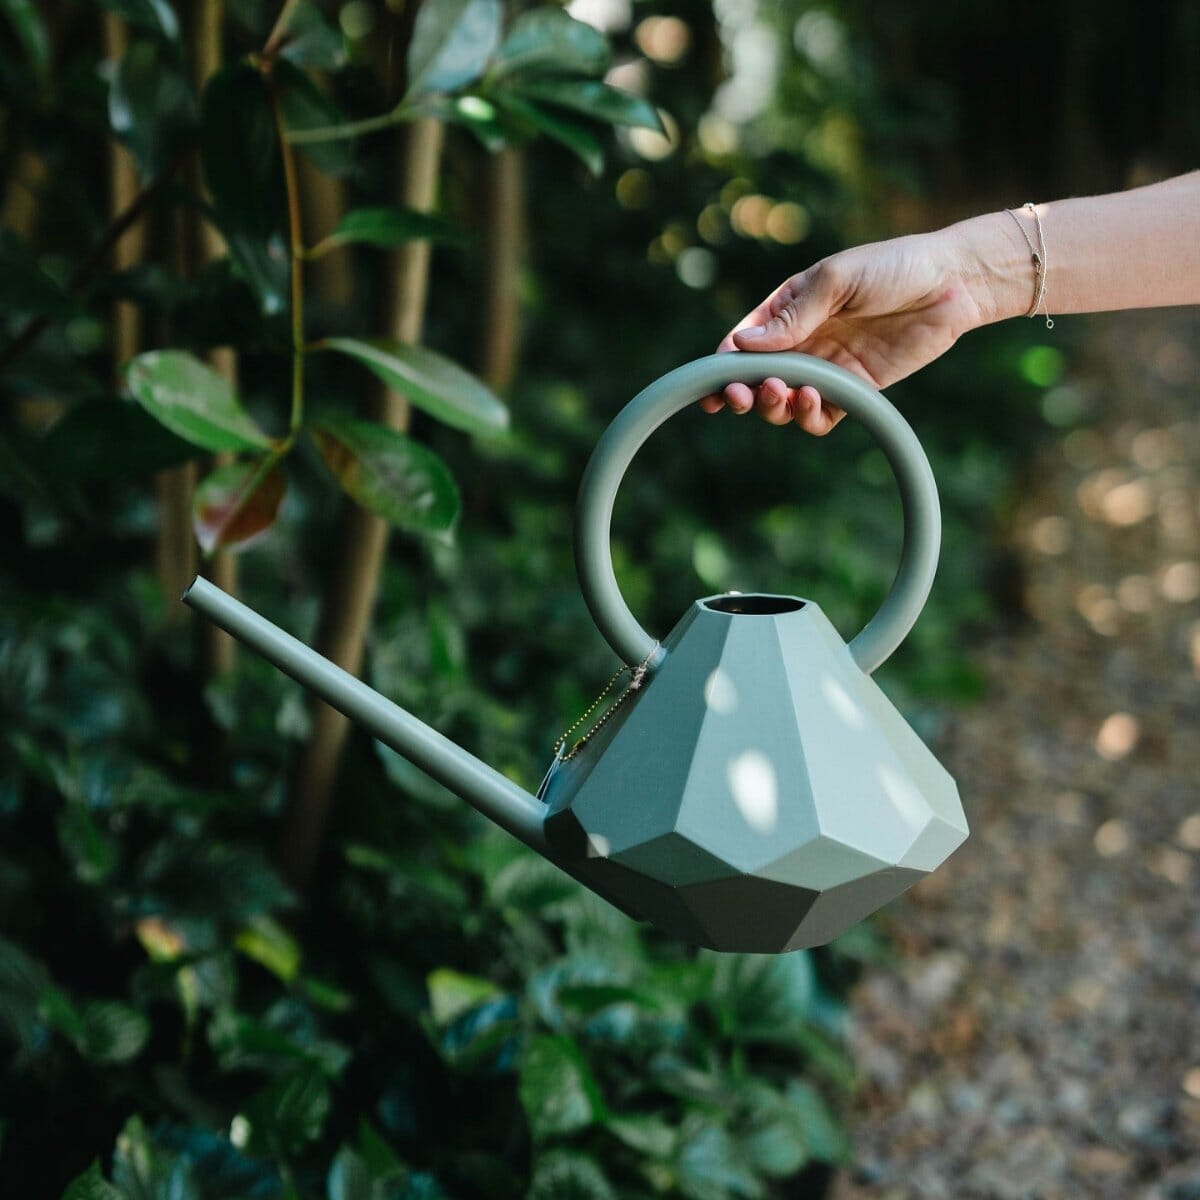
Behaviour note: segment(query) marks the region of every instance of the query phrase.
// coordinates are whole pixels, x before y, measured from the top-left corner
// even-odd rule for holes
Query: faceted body
[[[790,597],[729,595],[697,600],[667,637],[662,662],[572,759],[559,765],[544,786],[547,837],[561,865],[626,912],[696,944],[729,951],[781,952],[825,943],[894,898],[939,864],[968,836],[965,817],[952,779],[850,654],[848,648],[815,604]]]

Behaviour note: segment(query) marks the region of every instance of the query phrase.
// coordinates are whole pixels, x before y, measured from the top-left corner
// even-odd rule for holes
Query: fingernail
[[[762,337],[765,332],[765,327],[761,326],[756,326],[745,329],[739,332],[741,337],[747,339],[754,339]]]

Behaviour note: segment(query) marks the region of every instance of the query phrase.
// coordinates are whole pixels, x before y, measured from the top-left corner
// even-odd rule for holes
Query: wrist
[[[958,280],[970,296],[979,315],[978,324],[983,325],[1027,314],[1034,292],[1035,278],[1029,250],[1009,215],[1002,210],[963,220],[940,231],[949,244],[951,257]]]

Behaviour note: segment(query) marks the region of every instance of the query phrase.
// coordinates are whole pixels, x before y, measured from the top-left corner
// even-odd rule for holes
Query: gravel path
[[[853,1123],[860,1166],[834,1189],[835,1200],[1108,1200],[1200,1200],[1200,314],[1177,310],[1094,320],[1088,374],[1050,398],[1060,411],[1080,402],[1094,406],[1095,422],[1050,446],[1035,468],[1012,527],[1030,620],[984,647],[987,697],[956,718],[940,750],[967,803],[973,835],[948,865],[888,911],[900,965],[871,971],[855,993],[852,1038],[864,1085]]]

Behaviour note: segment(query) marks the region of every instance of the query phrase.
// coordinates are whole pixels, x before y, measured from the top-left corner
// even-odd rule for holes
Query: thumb
[[[790,349],[801,344],[840,307],[829,269],[825,264],[818,264],[789,281],[772,300],[770,317],[765,324],[737,330],[732,336],[737,349],[747,351],[776,351]]]

